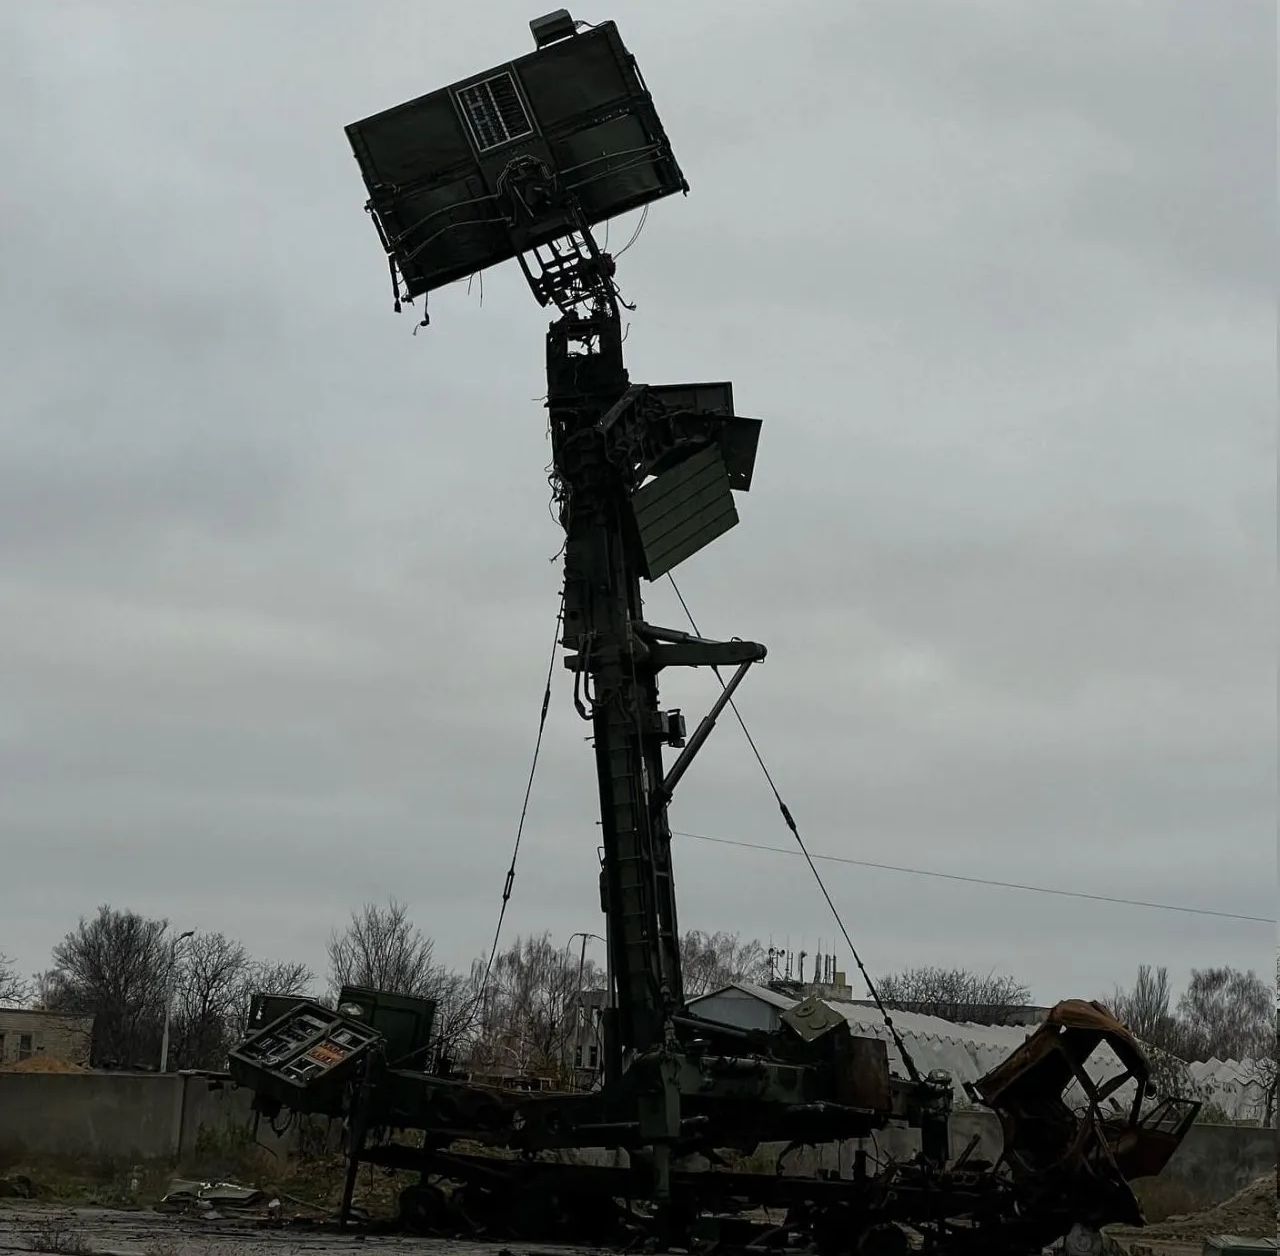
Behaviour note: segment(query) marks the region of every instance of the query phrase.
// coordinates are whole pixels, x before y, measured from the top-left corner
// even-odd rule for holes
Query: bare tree
[[[1198,1089],[1186,1064],[1188,1043],[1185,1027],[1172,1009],[1172,992],[1167,967],[1154,968],[1140,964],[1134,985],[1127,989],[1117,986],[1107,1003],[1115,1016],[1143,1045],[1151,1067],[1152,1080],[1161,1095],[1178,1095],[1189,1098],[1198,1097]]]
[[[254,961],[247,975],[245,988],[251,988],[252,992],[304,997],[308,994],[315,979],[313,971],[304,963],[289,961]]]
[[[1154,968],[1145,964],[1140,965],[1135,983],[1128,989],[1117,987],[1108,1002],[1116,1018],[1147,1047],[1180,1059],[1187,1059],[1188,1037],[1185,1026],[1173,1010],[1171,986],[1167,967]]]
[[[93,1064],[132,1067],[151,1067],[159,1049],[170,954],[162,936],[167,923],[103,905],[93,919],[84,919],[53,949],[51,969],[37,977],[37,993],[43,1007],[94,1015],[90,1058]]]
[[[159,1052],[166,1002],[171,985],[173,995],[170,1062],[173,1066],[218,1069],[225,1067],[228,1049],[245,1035],[250,998],[257,990],[300,995],[314,978],[305,964],[255,962],[240,943],[217,932],[195,933],[176,957],[165,934],[166,923],[104,906],[92,920],[82,920],[53,951],[53,965],[35,979],[34,996],[37,1006],[92,1015],[94,1019],[90,1058],[95,1065],[153,1068]]]
[[[739,935],[722,932],[711,934],[695,930],[685,933],[679,940],[685,999],[693,999],[735,982],[745,981],[763,984],[770,979],[770,962],[767,948],[758,940],[742,940]]]
[[[1109,1003],[1116,1015],[1144,1045],[1152,1065],[1153,1079],[1161,1092],[1204,1097],[1187,1067],[1187,1062],[1215,1058],[1239,1061],[1262,1092],[1261,1118],[1267,1126],[1275,1120],[1280,1067],[1277,1063],[1277,1012],[1274,992],[1252,971],[1246,973],[1228,968],[1193,970],[1191,982],[1174,1007],[1167,969],[1142,965],[1132,989],[1117,989]],[[1280,989],[1280,964],[1277,960],[1277,982]]]
[[[483,976],[483,964],[464,976],[434,963],[433,942],[410,921],[407,907],[392,898],[385,907],[370,903],[352,914],[351,922],[342,933],[334,932],[328,944],[330,994],[334,999],[346,983],[435,1000],[437,1006],[433,1045],[436,1052],[456,1059],[480,1033],[479,995]]]
[[[1011,976],[993,974],[981,975],[965,969],[930,966],[917,966],[880,978],[877,989],[886,1006],[894,1010],[922,1013],[950,1020],[994,1024],[1007,1023],[1012,1012],[1026,1005],[1031,997],[1029,988]]]
[[[70,987],[70,983],[64,974],[54,969],[48,969],[33,975],[31,1003],[35,1008],[43,1010],[71,1010],[73,999]]]
[[[563,1084],[571,1078],[583,1015],[580,993],[603,986],[603,975],[594,963],[567,948],[557,948],[546,933],[538,937],[518,938],[496,958],[485,992],[484,1004],[471,1054],[474,1063],[513,1067],[520,1072],[548,1078]]]
[[[305,998],[310,994],[315,975],[306,964],[284,961],[264,961],[250,960],[236,980],[227,1005],[225,1038],[228,1048],[238,1043],[248,1034],[250,1008],[254,995],[261,993]]]
[[[441,985],[442,973],[433,958],[434,944],[410,920],[407,906],[392,898],[385,907],[368,902],[359,912],[354,912],[345,930],[333,933],[327,946],[330,993],[335,998],[343,985],[358,985],[388,992],[433,998]]]
[[[32,984],[18,975],[12,961],[4,953],[0,953],[0,1005],[17,1006],[24,1006],[32,996]]]
[[[1280,1081],[1280,1054],[1276,1043],[1280,1017],[1276,1002],[1276,987],[1270,987],[1256,972],[1223,967],[1192,971],[1191,980],[1178,1002],[1178,1019],[1182,1032],[1184,1060],[1234,1060],[1242,1066],[1246,1077],[1258,1087],[1262,1100],[1253,1115],[1268,1127],[1275,1122]],[[1280,960],[1276,972],[1280,980]]]
[[[1274,993],[1256,972],[1222,967],[1192,971],[1190,983],[1178,1001],[1178,1016],[1185,1027],[1189,1050],[1188,1059],[1254,1060],[1274,1054],[1275,1025]]]
[[[1270,1054],[1253,1059],[1247,1066],[1250,1080],[1258,1086],[1262,1093],[1261,1125],[1268,1127],[1276,1127],[1278,1101],[1280,1097],[1280,1053],[1273,1044]]]
[[[485,1029],[483,1007],[493,1002],[487,998],[488,984],[485,979],[485,960],[476,959],[467,974],[440,969],[435,997],[437,1005],[434,1031],[438,1053],[454,1060],[473,1054],[477,1043],[483,1038]]]
[[[213,932],[195,934],[187,943],[174,979],[174,1004],[172,1022],[173,1059],[179,1068],[224,1068],[235,1018],[236,1003],[251,962],[243,945]]]
[[[1254,1062],[1255,1078],[1264,1091],[1264,1105],[1263,1126],[1275,1127],[1280,1106],[1280,949],[1276,953],[1275,985],[1273,989],[1274,1013],[1274,1022],[1265,1055]]]

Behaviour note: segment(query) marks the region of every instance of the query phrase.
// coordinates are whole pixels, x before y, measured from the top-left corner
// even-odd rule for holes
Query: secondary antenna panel
[[[408,298],[433,290],[570,234],[583,219],[589,226],[688,188],[640,73],[611,21],[578,34],[568,14],[562,11],[531,23],[538,50],[346,127],[370,197],[367,207]]]

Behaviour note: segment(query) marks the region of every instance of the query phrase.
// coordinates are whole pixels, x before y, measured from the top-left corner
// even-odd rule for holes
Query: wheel
[[[896,1224],[882,1223],[871,1226],[860,1235],[855,1245],[855,1256],[907,1256],[910,1249],[910,1242],[905,1232]]]
[[[414,1234],[432,1234],[448,1228],[447,1224],[449,1211],[447,1198],[441,1188],[428,1184],[418,1184],[406,1188],[399,1196],[399,1210],[400,1220],[405,1229]]]

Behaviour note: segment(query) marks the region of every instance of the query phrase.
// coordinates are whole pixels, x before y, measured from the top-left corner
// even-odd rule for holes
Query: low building
[[[869,1001],[827,1000],[828,1005],[846,1019],[854,1036],[880,1039],[885,1045],[891,1074],[904,1079],[911,1074],[899,1048],[899,1038],[922,1076],[939,1069],[951,1075],[955,1104],[966,1107],[972,1102],[965,1088],[999,1065],[1035,1031],[1039,1022],[1030,1014],[1027,1024],[996,1025],[954,1022],[940,1017],[907,1011],[892,1011],[894,1032],[887,1027],[881,1014]],[[777,1031],[783,1026],[782,1014],[802,1001],[783,992],[741,981],[689,1001],[688,1012],[708,1020],[740,1028]],[[1119,1064],[1105,1044],[1087,1066],[1095,1081],[1119,1071]],[[1127,1087],[1116,1095],[1122,1103],[1132,1093]],[[1026,1009],[1031,1014],[1041,1009]]]
[[[36,1056],[44,1056],[84,1067],[88,1067],[94,1017],[84,1015],[35,1009],[0,1008],[0,1067],[16,1064]]]
[[[736,982],[694,998],[687,1003],[687,1012],[717,1023],[748,1030],[776,1031],[781,1025],[781,1013],[794,1006],[803,996],[798,992],[792,995],[750,982]]]
[[[906,1012],[894,1012],[894,1025],[922,1075],[939,1068],[951,1074],[956,1103],[968,1103],[963,1084],[975,1081],[1000,1063],[1034,1031],[1031,1027],[960,1025],[935,1017]],[[740,981],[689,1001],[688,1012],[709,1020],[741,1028],[777,1031],[782,1026],[782,1014],[802,1000],[752,983]],[[860,1003],[832,1000],[828,1004],[846,1018],[855,1036],[877,1038],[885,1042],[891,1073],[902,1078],[909,1075],[895,1040],[875,1008]]]

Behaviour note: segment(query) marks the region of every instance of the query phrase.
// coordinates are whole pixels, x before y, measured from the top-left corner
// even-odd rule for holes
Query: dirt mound
[[[1141,1230],[1129,1231],[1139,1242],[1146,1240],[1198,1243],[1208,1236],[1225,1234],[1251,1238],[1258,1237],[1275,1238],[1277,1231],[1277,1180],[1274,1174],[1259,1179],[1226,1201],[1198,1213],[1173,1217]]]
[[[84,1071],[79,1065],[51,1056],[41,1054],[8,1064],[0,1065],[0,1071],[22,1073],[80,1073]]]

